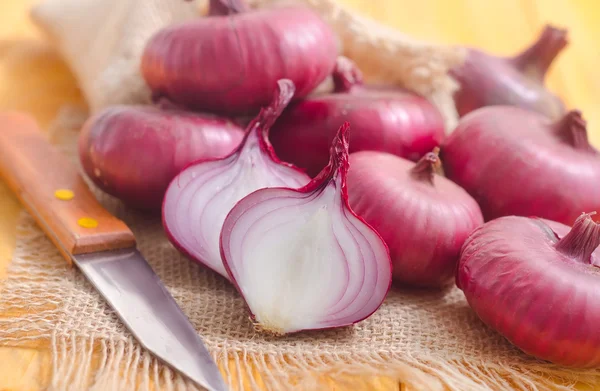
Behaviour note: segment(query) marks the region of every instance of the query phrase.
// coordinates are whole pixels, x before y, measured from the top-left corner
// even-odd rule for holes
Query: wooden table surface
[[[555,64],[548,77],[548,85],[566,100],[569,107],[581,109],[589,124],[590,137],[596,146],[600,146],[600,13],[600,0],[340,0],[345,3],[384,23],[388,24],[416,37],[442,43],[478,46],[499,54],[515,53],[531,41],[545,23],[550,22],[569,29],[571,43]],[[0,110],[14,109],[26,111],[34,115],[44,128],[50,123],[61,106],[66,103],[85,106],[71,73],[29,20],[27,13],[30,6],[36,0],[2,0],[0,4]],[[50,372],[50,353],[43,348],[36,349],[12,347],[0,341],[0,390],[29,391],[46,389]],[[0,182],[0,279],[4,278],[15,244],[15,225],[21,208],[4,184]],[[398,390],[398,385],[389,379],[378,379],[371,389]]]

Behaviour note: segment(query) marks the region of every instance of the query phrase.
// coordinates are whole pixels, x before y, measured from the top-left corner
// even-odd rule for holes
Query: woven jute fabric
[[[393,288],[381,308],[369,318],[353,326],[327,331],[308,332],[282,337],[268,336],[255,331],[241,297],[225,279],[187,259],[171,246],[164,234],[159,217],[139,213],[125,207],[118,201],[94,188],[94,193],[107,209],[130,225],[138,240],[140,250],[181,307],[205,342],[232,390],[329,390],[333,381],[354,390],[370,389],[362,384],[377,375],[387,375],[402,381],[413,390],[573,390],[575,382],[600,385],[600,371],[567,369],[528,357],[482,323],[468,306],[461,291],[455,288],[442,292],[411,291]],[[16,249],[0,294],[0,340],[3,345],[32,346],[46,345],[52,352],[51,390],[149,390],[153,382],[162,390],[194,390],[193,385],[154,359],[137,344],[104,301],[77,269],[69,267],[30,216],[24,212],[19,221]],[[69,109],[58,119],[51,138],[76,164],[75,141],[84,114]]]
[[[32,11],[33,20],[51,37],[74,73],[93,111],[115,104],[148,103],[151,95],[139,71],[141,56],[146,42],[156,31],[168,25],[196,18],[205,13],[207,0],[186,1],[182,0],[43,0]],[[332,26],[339,39],[341,53],[353,59],[363,71],[369,81],[380,82],[405,87],[426,97],[439,108],[445,119],[448,132],[454,128],[457,116],[452,96],[457,86],[447,71],[463,61],[464,51],[459,48],[422,42],[364,17],[340,4],[338,0],[247,0],[248,4],[256,8],[286,5],[291,2],[300,3],[310,7]]]

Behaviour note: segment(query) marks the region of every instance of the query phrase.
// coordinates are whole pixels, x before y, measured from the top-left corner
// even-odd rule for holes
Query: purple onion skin
[[[454,183],[440,175],[434,174],[434,165],[440,162],[436,154],[430,152],[416,164],[407,160],[385,153],[365,151],[351,154],[348,181],[349,200],[351,208],[369,224],[378,231],[388,245],[393,265],[393,278],[396,283],[427,288],[444,288],[452,284],[461,247],[470,233],[484,222],[481,212],[475,200],[461,188]]]
[[[304,169],[313,177],[327,165],[329,157],[329,148],[341,123],[348,120],[353,130],[350,135],[350,153],[366,150],[386,152],[415,161],[441,143],[445,136],[444,120],[437,108],[425,98],[402,89],[379,86],[362,86],[362,75],[353,63],[347,64],[349,60],[343,59],[346,63],[342,65],[339,62],[333,76],[336,83],[336,93],[311,97],[291,105],[273,127],[270,137],[277,154],[284,160]],[[340,69],[343,65],[352,69]]]
[[[227,8],[223,1],[211,1],[211,16],[163,29],[153,36],[147,45],[143,54],[141,68],[142,74],[155,96],[165,96],[171,100],[188,108],[230,115],[253,114],[270,103],[278,80],[285,78],[292,80],[296,88],[295,100],[306,96],[322,82],[333,70],[338,50],[336,39],[332,30],[316,13],[306,7],[283,7],[245,12],[243,5],[235,9]]]
[[[171,180],[186,166],[192,162],[201,159],[223,157],[232,152],[239,144],[244,136],[243,130],[231,121],[212,116],[197,114],[176,110],[163,110],[148,106],[114,106],[99,113],[88,120],[84,126],[79,138],[79,154],[84,170],[91,180],[104,191],[118,198],[131,207],[148,210],[160,209],[164,193]]]
[[[600,321],[600,269],[596,266],[600,261],[600,252],[595,251],[600,233],[597,226],[589,226],[582,230],[576,230],[577,235],[564,247],[572,251],[565,251],[557,249],[557,242],[566,236],[571,227],[551,221],[535,218],[508,216],[491,221],[474,231],[463,246],[458,268],[456,281],[459,288],[463,290],[469,304],[483,322],[500,333],[516,346],[530,355],[562,365],[577,367],[596,367],[600,365],[600,333],[597,328]]]
[[[351,153],[366,150],[386,152],[415,161],[439,144],[444,138],[444,124],[441,116],[435,107],[424,98],[402,91],[387,92],[358,87],[351,94],[335,94],[307,99],[291,106],[277,122],[271,133],[271,139],[275,149],[281,158],[307,170],[308,175],[315,176],[328,162],[328,146],[335,135],[340,122],[347,121],[352,124],[354,131],[350,136]]]
[[[458,126],[442,146],[442,159],[447,176],[468,191],[479,203],[486,221],[502,216],[514,215],[523,216],[536,216],[570,225],[585,210],[600,210],[600,155],[588,142],[585,123],[579,111],[571,111],[555,123],[541,114],[514,107],[497,106],[479,109],[462,118]]]
[[[496,105],[511,105],[538,112],[554,119],[560,117],[565,111],[565,106],[560,98],[548,90],[544,85],[545,74],[554,60],[567,44],[566,31],[550,26],[546,26],[539,38],[533,45],[519,55],[509,58],[497,57],[476,49],[469,49],[465,62],[459,67],[452,70],[451,75],[460,83],[460,88],[455,95],[455,103],[460,116],[482,107]]]

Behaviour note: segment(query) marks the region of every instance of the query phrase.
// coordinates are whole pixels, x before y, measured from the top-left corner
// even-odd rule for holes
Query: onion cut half
[[[249,125],[244,139],[236,151],[224,158],[198,161],[185,168],[171,183],[165,195],[163,206],[163,225],[170,240],[175,246],[194,260],[209,267],[228,278],[220,256],[219,243],[220,228],[229,211],[240,199],[258,189],[267,187],[284,186],[295,188],[302,187],[310,181],[310,177],[296,167],[280,161],[275,154],[268,139],[268,131],[273,123],[293,97],[295,89],[291,81],[283,79],[278,82],[278,89],[271,105],[264,109],[260,113]]]
[[[340,129],[332,144],[330,161],[317,177],[302,189],[282,188],[261,189],[242,199],[232,210],[224,222],[221,234],[221,254],[230,277],[249,307],[251,318],[259,330],[275,334],[286,334],[303,330],[333,328],[353,324],[370,316],[382,303],[391,285],[392,267],[388,249],[381,236],[349,207],[346,185],[346,177],[349,165],[347,133],[350,126],[346,123]]]

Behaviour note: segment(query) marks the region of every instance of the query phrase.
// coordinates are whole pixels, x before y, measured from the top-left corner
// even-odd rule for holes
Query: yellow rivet
[[[66,201],[70,200],[74,198],[74,192],[68,189],[57,189],[54,194],[56,198],[62,200]]]
[[[88,217],[83,217],[78,220],[78,225],[84,228],[96,228],[98,225],[98,221],[92,218]]]

